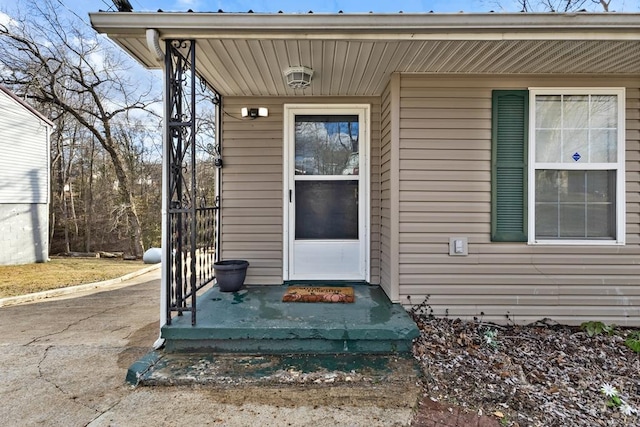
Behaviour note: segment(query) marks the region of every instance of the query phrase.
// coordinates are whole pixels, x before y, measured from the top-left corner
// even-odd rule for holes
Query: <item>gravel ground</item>
[[[425,394],[434,402],[458,405],[475,414],[492,416],[504,426],[640,426],[640,354],[625,346],[625,340],[634,334],[633,330],[616,328],[610,332],[603,331],[591,336],[582,328],[558,325],[546,319],[527,326],[489,324],[479,319],[469,322],[432,316],[427,303],[413,310],[413,316],[422,331],[414,346],[414,355],[420,362],[424,375]],[[615,397],[608,398],[601,388],[606,384],[615,387]]]

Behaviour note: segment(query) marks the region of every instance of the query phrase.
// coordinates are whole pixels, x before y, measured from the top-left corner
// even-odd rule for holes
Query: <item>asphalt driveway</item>
[[[292,399],[280,399],[287,391],[279,390],[272,399],[259,398],[255,391],[232,390],[207,387],[132,387],[125,383],[126,371],[130,364],[149,351],[158,334],[159,300],[159,269],[107,290],[89,292],[41,302],[0,308],[0,418],[5,426],[98,426],[199,425],[240,426],[252,425],[277,426],[376,426],[409,425],[412,413],[411,407],[393,408],[382,406],[374,402],[359,402],[352,400],[345,405],[334,402],[313,402],[303,399],[291,405]]]

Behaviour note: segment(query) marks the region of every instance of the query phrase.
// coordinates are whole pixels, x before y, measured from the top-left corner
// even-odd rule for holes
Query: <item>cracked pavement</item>
[[[160,270],[156,270],[138,277],[121,286],[104,290],[95,290],[29,304],[0,307],[0,367],[0,418],[6,426],[91,426],[206,425],[229,426],[264,425],[319,426],[380,426],[409,425],[413,411],[409,405],[385,404],[378,402],[355,402],[342,396],[327,400],[327,394],[314,395],[314,390],[298,389],[250,390],[195,386],[134,388],[125,383],[126,369],[136,360],[148,352],[158,335]]]
[[[88,292],[40,302],[0,308],[0,383],[0,398],[4,403],[0,408],[0,418],[8,425],[61,425],[68,426],[107,425],[98,420],[128,397],[133,390],[124,384],[124,374],[129,364],[149,350],[157,336],[159,270],[132,279],[131,285],[110,290]]]

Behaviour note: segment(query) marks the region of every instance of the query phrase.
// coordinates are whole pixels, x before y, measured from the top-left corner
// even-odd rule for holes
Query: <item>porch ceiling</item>
[[[380,95],[392,72],[417,73],[489,74],[640,74],[640,14],[440,14],[350,15],[346,14],[318,15],[195,13],[124,13],[102,12],[91,14],[92,25],[100,32],[105,33],[145,66],[156,69],[161,66],[147,47],[146,28],[157,29],[161,39],[193,38],[197,40],[197,72],[223,95],[240,96],[337,95]],[[287,87],[283,78],[283,69],[304,64],[315,70],[311,86],[303,91]]]

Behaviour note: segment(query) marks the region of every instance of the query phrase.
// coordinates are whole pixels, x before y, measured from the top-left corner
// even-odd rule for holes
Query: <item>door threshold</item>
[[[365,285],[372,286],[369,282],[362,280],[284,280],[283,285],[287,286],[296,285],[319,286],[333,286],[356,285]]]

